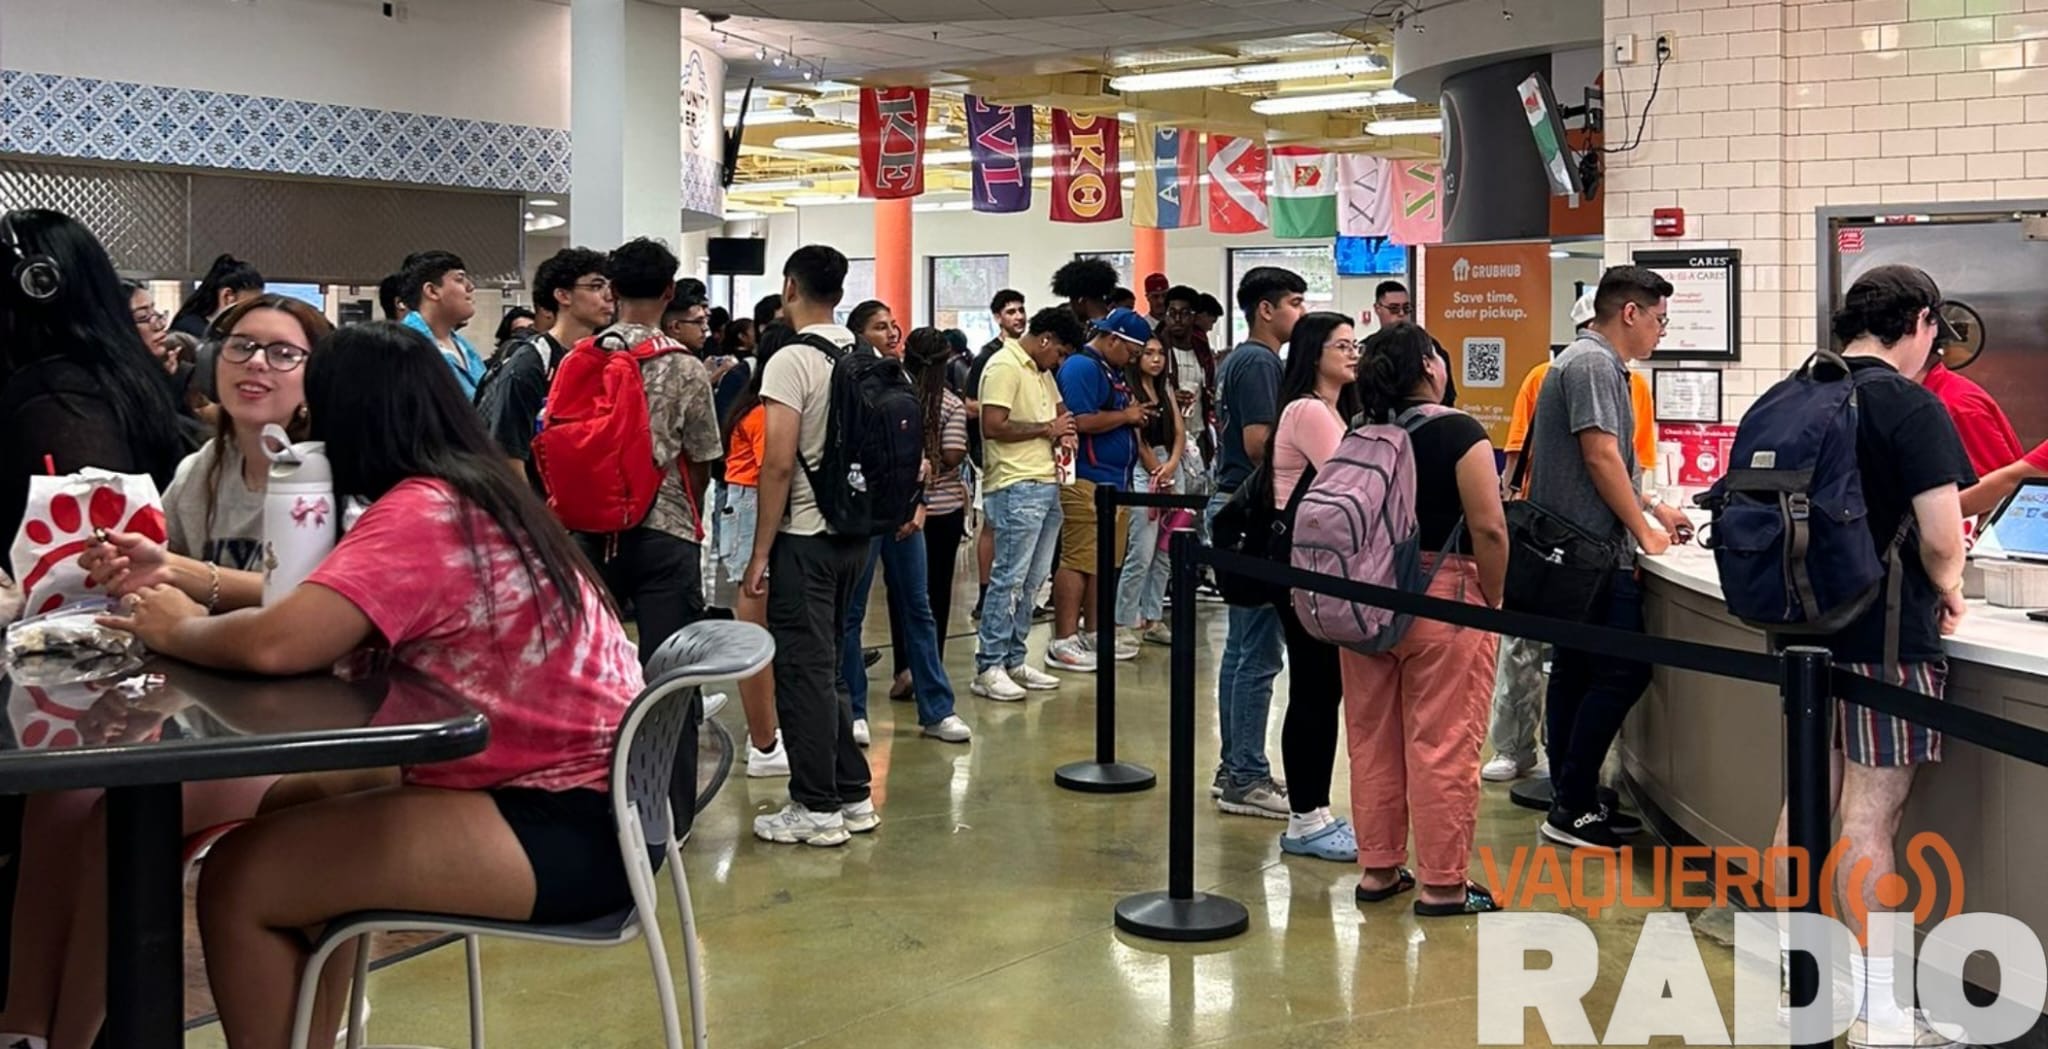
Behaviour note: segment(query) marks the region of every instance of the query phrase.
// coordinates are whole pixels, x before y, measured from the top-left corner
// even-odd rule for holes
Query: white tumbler
[[[283,428],[270,424],[263,431],[263,446],[271,462],[264,509],[264,606],[274,604],[302,583],[336,545],[339,525],[331,468],[322,442],[291,442]]]

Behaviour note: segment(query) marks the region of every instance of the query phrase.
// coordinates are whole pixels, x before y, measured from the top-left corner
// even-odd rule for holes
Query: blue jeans
[[[1219,728],[1222,745],[1222,766],[1232,785],[1246,787],[1271,776],[1265,749],[1268,717],[1274,681],[1284,666],[1284,631],[1278,612],[1273,606],[1244,607],[1228,606],[1226,635],[1218,677]],[[1220,491],[1212,496],[1203,516],[1205,527],[1231,494]]]
[[[1599,771],[1630,710],[1637,703],[1653,677],[1649,664],[1597,655],[1561,646],[1555,649],[1546,699],[1547,750],[1556,805],[1579,813],[1596,808]],[[1644,629],[1643,595],[1633,569],[1619,569],[1613,574],[1608,591],[1594,611],[1591,624],[1641,633]]]
[[[993,667],[1014,668],[1026,663],[1026,641],[1031,627],[1032,599],[1051,575],[1054,552],[1063,517],[1058,504],[1059,485],[1048,482],[1018,482],[984,496],[985,524],[994,528],[995,548],[990,584],[979,625],[976,669],[978,674]]]
[[[1126,556],[1117,587],[1116,622],[1121,626],[1134,627],[1142,621],[1160,621],[1164,614],[1164,600],[1170,567],[1168,553],[1160,549],[1158,542],[1161,522],[1170,510],[1133,507],[1130,511],[1130,524]],[[1156,491],[1140,468],[1136,485],[1141,491]],[[1169,449],[1155,448],[1155,454],[1161,462],[1169,456]],[[1185,475],[1184,469],[1176,480],[1177,486]]]
[[[867,718],[868,684],[861,635],[877,562],[881,564],[891,606],[901,614],[907,658],[921,727],[934,725],[955,713],[955,697],[940,657],[937,629],[928,596],[926,540],[921,530],[902,540],[887,536],[874,539],[844,619],[845,640],[841,647],[841,682],[848,695],[855,719]]]

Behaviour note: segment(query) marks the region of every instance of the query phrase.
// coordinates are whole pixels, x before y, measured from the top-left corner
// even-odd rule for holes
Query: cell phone
[[[2048,623],[2048,609],[2040,609],[2027,612],[2027,618],[2033,621]]]

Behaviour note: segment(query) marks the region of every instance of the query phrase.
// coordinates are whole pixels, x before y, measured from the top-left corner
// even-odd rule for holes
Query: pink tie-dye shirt
[[[551,622],[556,592],[542,574],[537,591],[519,553],[484,513],[468,507],[444,482],[416,478],[399,484],[372,505],[308,580],[339,593],[364,613],[390,643],[395,660],[430,678],[483,713],[489,721],[489,744],[483,752],[460,760],[406,769],[407,783],[450,789],[529,787],[555,791],[579,788],[606,790],[611,748],[624,713],[644,681],[633,644],[587,580],[581,582],[584,610],[580,624],[564,632]],[[467,537],[459,514],[471,514]]]

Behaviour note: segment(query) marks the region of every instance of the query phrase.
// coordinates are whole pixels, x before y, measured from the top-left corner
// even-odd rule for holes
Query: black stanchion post
[[[1798,860],[1796,867],[1798,883],[1784,888],[1803,901],[1800,911],[1821,914],[1821,870],[1830,851],[1830,726],[1832,709],[1831,654],[1826,649],[1801,646],[1788,648],[1783,655],[1784,677],[1782,687],[1786,725],[1786,748],[1788,843]],[[1799,955],[1790,967],[1790,997],[1795,1006],[1814,1002],[1817,994],[1828,995],[1828,983],[1813,960]],[[1802,1048],[1832,1046],[1832,1041],[1799,1043]]]
[[[1233,899],[1194,891],[1194,808],[1197,789],[1195,766],[1196,638],[1194,581],[1197,537],[1189,531],[1173,535],[1169,548],[1172,559],[1171,750],[1169,769],[1169,890],[1138,894],[1120,899],[1114,913],[1115,926],[1127,933],[1151,939],[1185,942],[1213,941],[1239,935],[1249,927],[1247,908]]]
[[[1090,793],[1123,793],[1151,789],[1158,779],[1149,768],[1116,760],[1115,669],[1115,599],[1120,568],[1114,556],[1117,489],[1099,483],[1094,489],[1094,503],[1097,516],[1096,597],[1097,652],[1096,687],[1096,754],[1094,760],[1069,764],[1055,770],[1055,785],[1072,790]]]

